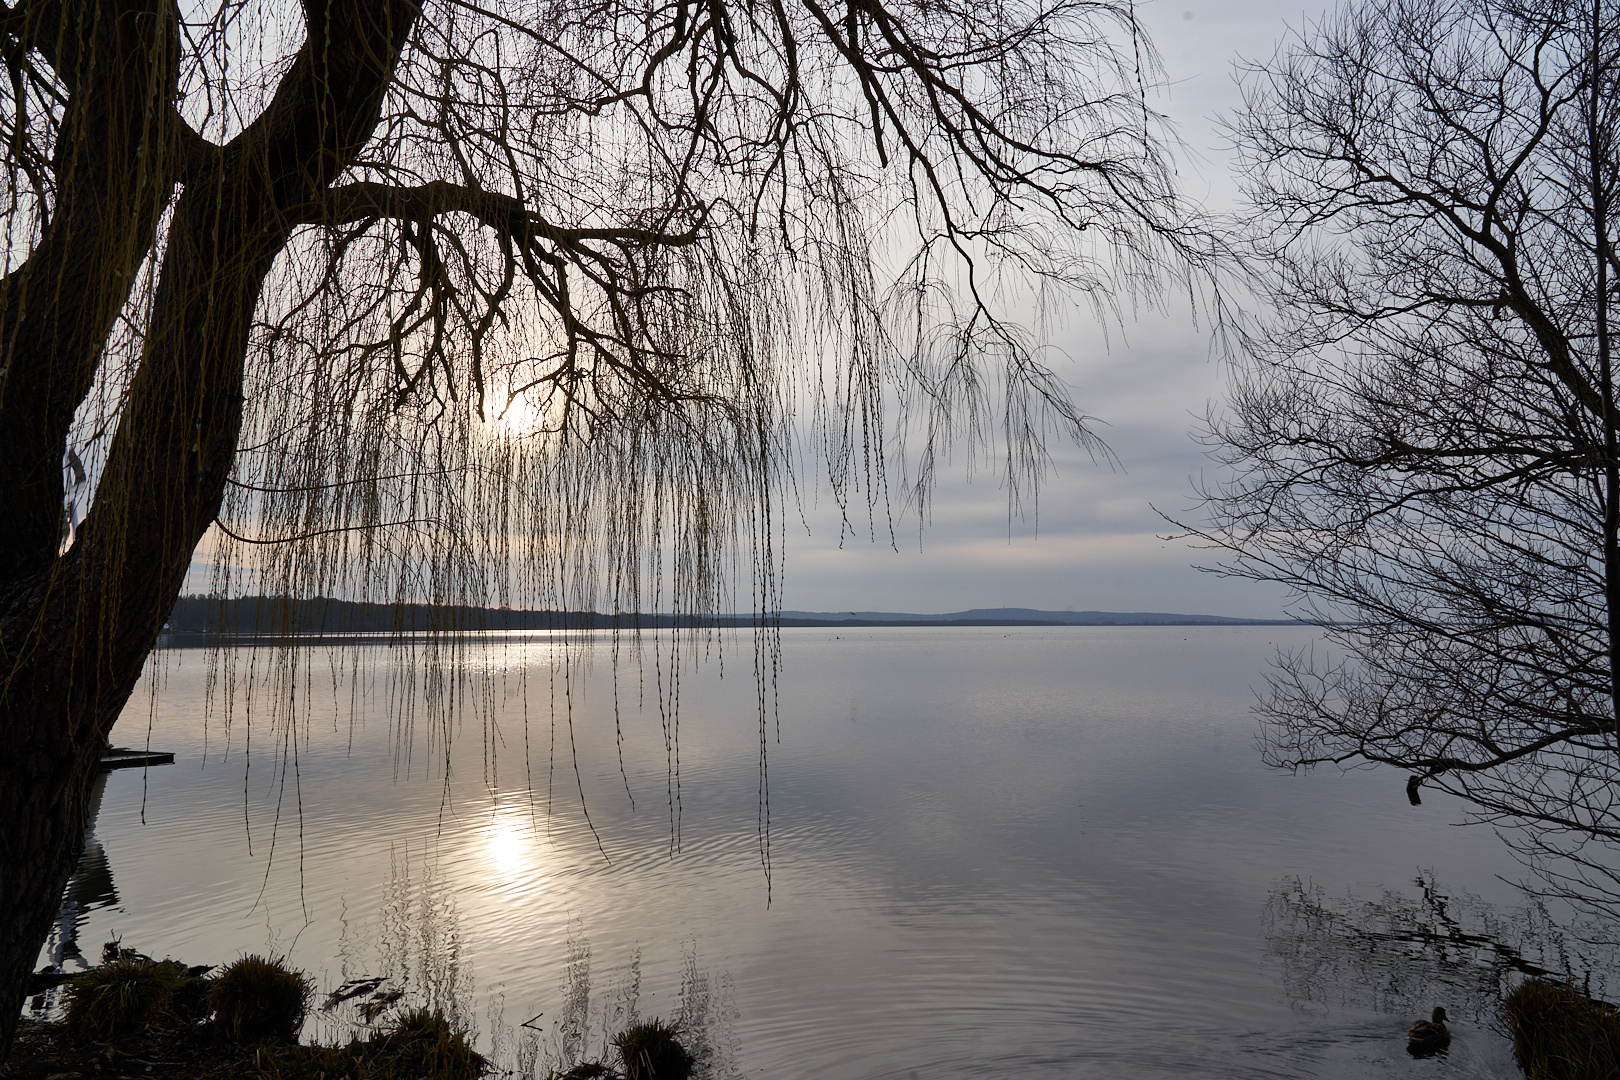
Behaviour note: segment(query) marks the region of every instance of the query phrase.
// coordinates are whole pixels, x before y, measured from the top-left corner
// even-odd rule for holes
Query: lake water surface
[[[1320,631],[1290,627],[785,629],[768,740],[769,876],[763,867],[759,708],[748,637],[697,669],[621,661],[616,702],[609,639],[576,648],[565,669],[557,643],[532,638],[469,654],[466,669],[507,673],[467,687],[449,740],[405,690],[428,679],[424,658],[370,649],[356,675],[353,649],[305,653],[293,727],[269,701],[277,682],[209,691],[202,651],[158,653],[156,691],[138,690],[113,741],[176,752],[175,765],[109,776],[90,848],[47,954],[72,968],[111,936],[152,955],[215,963],[249,951],[285,953],[329,991],[352,977],[385,976],[408,997],[453,1006],[509,1066],[538,1070],[601,1053],[604,1039],[630,1016],[679,1018],[705,1050],[710,1075],[795,1078],[1508,1076],[1518,1075],[1490,1013],[1503,963],[1463,934],[1490,936],[1534,960],[1556,953],[1559,932],[1524,911],[1519,869],[1488,830],[1453,828],[1462,811],[1437,795],[1407,806],[1402,773],[1284,775],[1259,764],[1250,709],[1275,646],[1307,646]],[[1457,1021],[1450,1057],[1414,1063],[1403,1053],[1403,1027],[1438,1003]],[[238,671],[279,662],[266,648],[238,654]],[[347,1005],[317,1019],[333,1032],[355,1016]]]

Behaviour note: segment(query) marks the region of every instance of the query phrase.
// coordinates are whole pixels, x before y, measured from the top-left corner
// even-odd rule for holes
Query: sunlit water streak
[[[1278,775],[1258,763],[1249,708],[1273,643],[1306,644],[1308,628],[1157,628],[785,630],[779,740],[769,731],[770,887],[760,861],[758,718],[747,639],[732,643],[723,680],[712,666],[681,676],[678,850],[672,851],[671,780],[651,672],[640,711],[635,670],[619,677],[626,775],[620,776],[605,639],[588,672],[571,669],[567,689],[578,768],[548,703],[560,699],[548,644],[513,644],[491,659],[525,673],[463,715],[446,760],[442,737],[391,722],[386,691],[374,689],[350,725],[351,692],[322,657],[293,757],[282,758],[263,704],[250,731],[239,701],[228,731],[216,703],[205,727],[203,654],[170,651],[156,698],[138,693],[114,741],[152,747],[176,752],[176,765],[110,776],[96,826],[117,898],[102,888],[68,924],[89,956],[112,934],[146,952],[206,963],[253,951],[285,952],[329,990],[350,977],[389,974],[419,998],[447,993],[511,1063],[599,1049],[625,1016],[681,1016],[710,1047],[711,1074],[780,1079],[986,1076],[1217,1077],[1514,1076],[1511,1058],[1468,974],[1478,958],[1367,958],[1313,933],[1332,919],[1295,917],[1305,896],[1381,898],[1386,886],[1416,896],[1418,873],[1506,912],[1523,900],[1495,876],[1520,874],[1488,831],[1451,828],[1461,811],[1437,797],[1410,808],[1397,773]],[[1402,1052],[1403,1025],[1437,1003],[1460,1020],[1448,1059],[1414,1063]],[[393,675],[381,650],[371,658],[380,687]]]

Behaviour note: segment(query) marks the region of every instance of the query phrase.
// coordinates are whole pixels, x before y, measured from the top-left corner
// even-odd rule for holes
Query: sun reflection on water
[[[544,867],[545,838],[528,799],[522,796],[505,795],[496,797],[479,831],[478,854],[487,865],[487,876],[495,884],[513,884],[520,880],[543,879],[549,876]]]

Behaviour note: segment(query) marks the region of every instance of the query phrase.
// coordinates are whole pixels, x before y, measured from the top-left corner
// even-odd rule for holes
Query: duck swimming
[[[1447,1050],[1452,1037],[1445,1024],[1447,1017],[1445,1009],[1441,1007],[1435,1007],[1430,1021],[1420,1020],[1412,1024],[1407,1031],[1407,1051],[1414,1057],[1421,1058]]]

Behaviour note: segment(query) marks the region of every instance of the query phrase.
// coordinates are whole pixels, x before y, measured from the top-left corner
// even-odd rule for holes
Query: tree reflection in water
[[[45,951],[52,971],[66,972],[70,964],[82,972],[93,966],[83,955],[78,944],[78,932],[90,911],[116,904],[118,899],[107,854],[94,832],[107,781],[107,773],[103,770],[94,778],[86,827],[83,850],[64,891],[57,918],[48,938]]]
[[[370,1033],[402,1007],[439,1009],[457,1027],[469,1032],[500,1074],[520,1078],[546,1078],[589,1060],[616,1060],[611,1037],[641,1020],[642,970],[640,949],[633,950],[625,966],[593,972],[591,947],[578,920],[570,927],[561,974],[561,1007],[526,1022],[508,1020],[504,996],[490,993],[482,1025],[477,1014],[478,988],[470,966],[453,890],[428,856],[413,858],[407,848],[396,848],[384,902],[375,925],[360,928],[345,919],[339,959],[341,981],[318,1012],[318,1030],[304,1033],[333,1043]],[[700,966],[695,944],[688,944],[682,954],[681,979],[672,1014],[659,1017],[680,1029],[682,1042],[697,1060],[693,1075],[701,1080],[727,1080],[739,1076],[730,975],[714,976]],[[527,1001],[521,1003],[525,1017],[532,1009]]]
[[[90,969],[95,964],[84,956],[77,939],[90,911],[115,905],[119,902],[107,854],[95,831],[107,781],[107,773],[103,770],[93,780],[83,850],[64,890],[56,918],[42,950],[43,967],[34,977],[34,986],[25,1002],[23,1016],[36,1020],[60,1017],[63,1001],[62,983],[68,977]]]
[[[1325,890],[1293,877],[1273,886],[1264,911],[1264,932],[1269,955],[1280,961],[1283,989],[1295,1008],[1322,1011],[1334,1007],[1370,1008],[1384,1013],[1426,1015],[1435,1004],[1443,1004],[1451,1016],[1499,1028],[1498,1007],[1505,993],[1525,977],[1538,976],[1571,981],[1590,996],[1603,1000],[1620,967],[1620,952],[1611,929],[1572,920],[1559,923],[1539,900],[1519,908],[1501,909],[1470,894],[1447,895],[1430,874],[1416,877],[1417,894],[1386,889],[1379,899],[1329,898]]]

